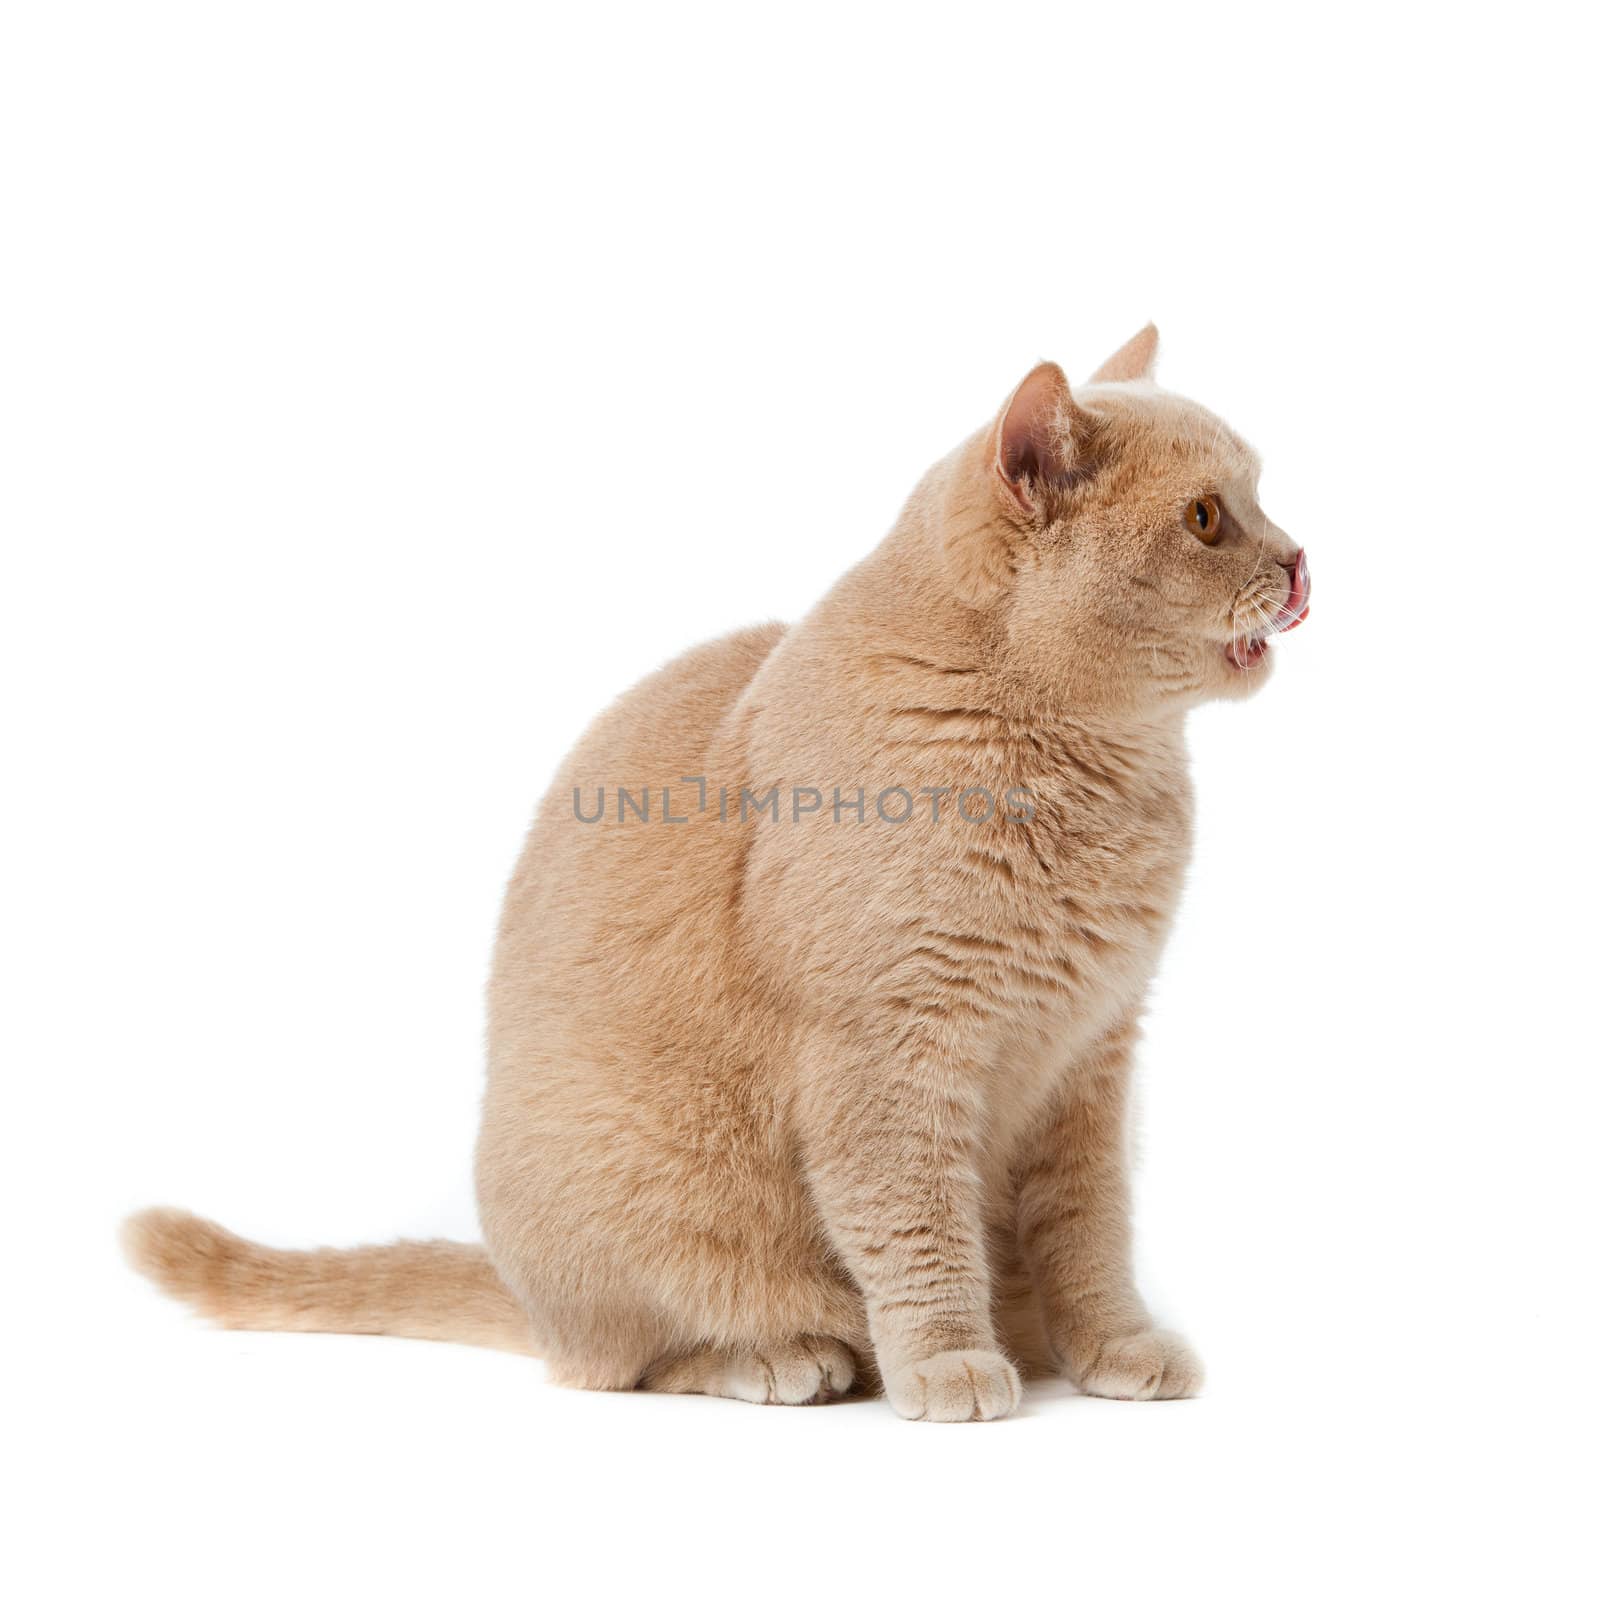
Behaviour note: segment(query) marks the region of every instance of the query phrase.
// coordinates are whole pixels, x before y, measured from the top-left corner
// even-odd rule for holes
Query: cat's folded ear
[[[1096,371],[1090,381],[1094,384],[1148,379],[1152,376],[1158,351],[1159,337],[1157,327],[1151,322],[1138,332],[1107,359]]]

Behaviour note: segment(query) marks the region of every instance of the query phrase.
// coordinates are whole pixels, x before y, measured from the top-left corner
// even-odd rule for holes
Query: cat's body
[[[1121,350],[1080,400],[1052,368],[1036,369],[997,421],[928,473],[889,538],[794,628],[756,627],[690,652],[630,691],[584,736],[547,796],[507,895],[490,992],[489,1082],[478,1158],[487,1263],[465,1246],[420,1245],[304,1256],[261,1250],[178,1213],[146,1213],[130,1234],[142,1265],[226,1322],[461,1337],[538,1351],[564,1381],[803,1402],[877,1375],[902,1414],[954,1420],[1009,1412],[1023,1371],[1060,1364],[1090,1391],[1135,1398],[1191,1393],[1200,1372],[1180,1340],[1152,1328],[1131,1280],[1125,1161],[1127,1079],[1138,1014],[1179,894],[1191,818],[1181,722],[1186,705],[1259,677],[1265,632],[1305,614],[1304,559],[1254,507],[1252,458],[1215,418],[1148,385],[1153,329]]]
[[[875,1138],[850,1112],[852,1092],[881,1092],[871,1068],[922,1027],[958,1039],[959,1067],[919,1059],[907,1071],[953,1077],[922,1092],[982,1103],[979,1187],[992,1201],[990,1261],[1015,1258],[1014,1170],[1032,1159],[1043,1114],[1106,1034],[1132,1025],[1176,895],[1187,840],[1188,798],[1181,743],[1152,730],[1145,749],[1076,731],[1010,733],[968,641],[849,621],[878,613],[871,591],[902,592],[909,575],[880,554],[794,632],[758,628],[694,651],[631,691],[586,737],[556,781],[508,894],[491,994],[490,1081],[479,1159],[481,1208],[492,1258],[534,1309],[535,1342],[573,1382],[631,1387],[661,1354],[708,1342],[759,1350],[801,1334],[826,1334],[861,1352],[871,1348],[863,1302],[810,1190],[808,1153],[833,1127],[848,1145]],[[1004,819],[1006,793],[1057,796],[1071,790],[1071,833]],[[1017,1284],[1005,1343],[1037,1365],[1044,1356],[1032,1295]],[[651,821],[617,820],[618,790],[653,791]],[[925,1201],[913,1181],[893,1199],[898,1227],[915,1227]],[[958,810],[962,790],[994,796],[996,817],[969,824]],[[876,801],[894,787],[915,801],[906,822],[885,822]],[[794,794],[820,789],[824,804],[794,820]],[[862,1152],[909,1181],[900,1152]],[[591,816],[605,788],[605,821],[578,824],[573,794]],[[946,789],[937,823],[924,790]],[[777,787],[780,816],[754,808]],[[681,823],[662,822],[662,784]],[[908,808],[898,793],[883,806],[894,817]]]

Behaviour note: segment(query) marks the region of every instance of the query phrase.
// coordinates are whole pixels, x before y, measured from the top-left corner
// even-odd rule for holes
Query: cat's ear
[[[944,550],[955,592],[966,605],[987,606],[1011,585],[1019,543],[1047,514],[1050,495],[1070,482],[1087,442],[1087,420],[1074,404],[1064,374],[1056,364],[1044,361],[1034,368],[1015,389],[984,439],[981,476],[961,474],[946,503]]]
[[[1157,355],[1159,338],[1157,327],[1151,322],[1133,336],[1104,362],[1091,378],[1091,384],[1149,379],[1153,375]]]
[[[1023,379],[1002,410],[995,431],[993,472],[1005,510],[1032,519],[1041,510],[1047,490],[1064,484],[1071,475],[1080,446],[1075,434],[1081,421],[1062,369],[1053,362],[1041,362]]]

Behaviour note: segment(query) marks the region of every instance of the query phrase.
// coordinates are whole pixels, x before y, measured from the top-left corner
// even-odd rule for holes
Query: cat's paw
[[[1175,1399],[1196,1395],[1204,1379],[1200,1361],[1180,1336],[1157,1328],[1107,1339],[1083,1369],[1072,1374],[1085,1394],[1125,1400]]]
[[[809,1336],[786,1343],[773,1345],[729,1362],[729,1391],[734,1397],[766,1404],[803,1405],[831,1400],[848,1392],[854,1383],[855,1369],[851,1353],[843,1343],[830,1338]]]
[[[963,1350],[943,1353],[904,1365],[884,1374],[885,1395],[899,1415],[910,1420],[957,1422],[998,1419],[1010,1414],[1020,1401],[1021,1386],[1016,1370],[1004,1356],[993,1350]]]
[[[821,1336],[803,1336],[792,1340],[776,1341],[756,1349],[727,1350],[710,1346],[657,1364],[641,1381],[639,1387],[665,1393],[701,1393],[763,1404],[802,1405],[831,1400],[848,1392],[855,1382],[855,1366],[850,1350],[838,1340]]]

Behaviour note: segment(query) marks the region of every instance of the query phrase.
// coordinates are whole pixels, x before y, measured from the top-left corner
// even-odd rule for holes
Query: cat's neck
[[[982,711],[1039,740],[1067,748],[1109,747],[1165,764],[1182,751],[1186,707],[1172,701],[1137,707],[1089,703],[1065,686],[1030,673],[1007,652],[1003,602],[984,608],[965,603],[954,592],[943,560],[945,499],[939,478],[933,473],[913,496],[889,537],[834,588],[814,615],[831,660],[859,681],[883,709],[922,707],[941,712]]]

